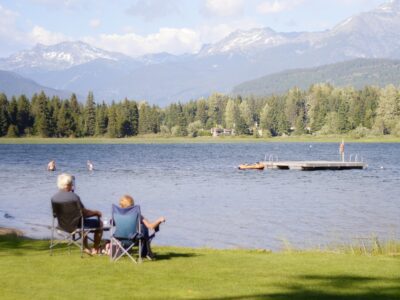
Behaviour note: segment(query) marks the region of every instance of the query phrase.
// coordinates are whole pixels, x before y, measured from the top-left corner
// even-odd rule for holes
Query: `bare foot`
[[[85,247],[84,252],[90,256],[94,255],[93,254],[93,248],[92,250],[88,248],[86,248]]]

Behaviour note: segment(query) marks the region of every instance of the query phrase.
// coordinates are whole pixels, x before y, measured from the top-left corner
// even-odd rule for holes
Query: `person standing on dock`
[[[339,147],[340,157],[341,155],[341,161],[343,162],[345,161],[344,150],[344,141],[342,138],[342,141]]]

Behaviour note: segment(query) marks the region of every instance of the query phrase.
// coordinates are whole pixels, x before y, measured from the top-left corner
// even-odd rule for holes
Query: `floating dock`
[[[266,169],[271,169],[294,170],[302,170],[306,171],[323,170],[340,170],[361,169],[365,169],[367,166],[367,164],[363,162],[354,162],[332,161],[265,161],[261,164],[264,164]]]

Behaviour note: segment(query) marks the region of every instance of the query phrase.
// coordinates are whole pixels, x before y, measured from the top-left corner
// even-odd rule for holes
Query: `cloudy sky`
[[[303,31],[321,31],[332,27],[341,21],[355,14],[370,10],[390,0],[0,0],[0,57],[5,57],[17,51],[27,49],[38,43],[49,45],[68,40],[70,41],[81,40],[107,50],[120,52],[133,56],[166,51],[174,54],[191,53],[198,51],[203,44],[215,42],[235,30],[259,27],[269,27],[280,32]]]

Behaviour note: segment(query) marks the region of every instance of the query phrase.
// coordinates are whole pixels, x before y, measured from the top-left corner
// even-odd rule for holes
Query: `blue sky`
[[[0,57],[5,57],[17,51],[30,48],[38,43],[49,45],[68,40],[69,41],[81,40],[107,50],[120,52],[133,56],[166,51],[174,54],[193,53],[199,50],[203,44],[218,41],[234,30],[261,27],[269,27],[280,32],[303,31],[321,31],[331,28],[338,23],[351,16],[374,8],[390,0],[217,0],[71,0],[0,0]]]

